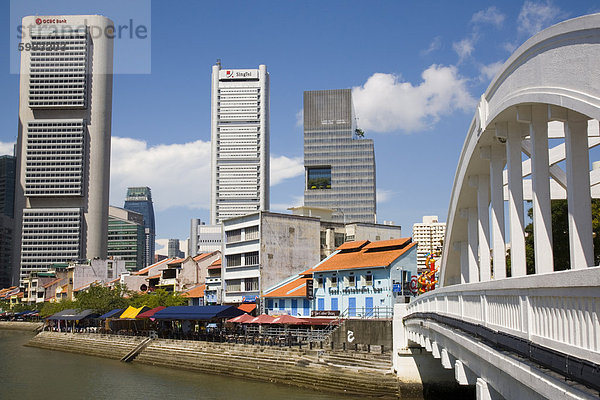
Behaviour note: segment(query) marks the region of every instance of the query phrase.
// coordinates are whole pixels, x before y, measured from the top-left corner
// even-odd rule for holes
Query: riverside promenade
[[[423,383],[418,376],[409,373],[406,379],[393,373],[391,356],[364,352],[338,351],[277,347],[243,344],[164,339],[152,339],[131,362],[136,363],[236,377],[253,380],[277,383],[354,396],[364,396],[386,398],[416,399],[439,398],[462,389],[454,385],[437,385],[433,382]],[[149,338],[88,333],[69,333],[44,331],[32,338],[26,346],[83,354],[121,360]]]
[[[44,322],[37,322],[15,321],[0,321],[0,329],[18,330],[29,331],[35,331],[42,328]]]

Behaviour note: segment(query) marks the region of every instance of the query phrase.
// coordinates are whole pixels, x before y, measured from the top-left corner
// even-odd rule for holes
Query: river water
[[[34,335],[30,332],[6,330],[0,329],[0,399],[125,399],[129,400],[142,399],[226,399],[261,400],[274,399],[297,400],[310,400],[356,399],[354,397],[325,393],[283,385],[258,382],[236,378],[163,368],[82,355],[22,346]]]

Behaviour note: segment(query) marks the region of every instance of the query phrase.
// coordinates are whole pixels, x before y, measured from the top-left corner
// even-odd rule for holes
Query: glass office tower
[[[144,267],[153,264],[155,248],[155,236],[156,232],[155,225],[155,219],[152,199],[151,190],[149,187],[129,187],[127,191],[127,196],[124,205],[124,209],[134,211],[143,215],[144,219],[145,235],[145,244]]]
[[[328,208],[334,210],[333,219],[339,222],[376,222],[376,179],[374,146],[373,141],[356,135],[356,128],[351,89],[311,91],[304,92],[304,155],[305,177],[304,206]]]

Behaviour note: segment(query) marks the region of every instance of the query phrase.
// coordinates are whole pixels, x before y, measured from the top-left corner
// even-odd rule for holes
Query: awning
[[[153,317],[155,313],[162,310],[166,308],[167,307],[161,306],[149,310],[141,313],[139,313],[136,317],[137,319]]]
[[[99,319],[118,318],[124,311],[124,309],[114,309],[100,316]]]
[[[239,309],[247,313],[248,313],[256,309],[256,304],[254,303],[249,303],[247,304],[242,304],[237,308]]]
[[[87,310],[79,311],[72,309],[64,310],[49,317],[46,318],[49,320],[80,320],[88,318],[97,318],[98,314],[93,310],[89,309]]]
[[[138,307],[140,308],[135,308],[131,306],[130,306],[118,317],[121,319],[131,319],[136,318],[136,316],[140,313],[145,312],[150,310],[150,308],[146,306]]]
[[[233,318],[244,313],[236,307],[232,306],[172,306],[174,307],[169,307],[154,314],[154,318],[165,320],[208,320],[216,318]]]

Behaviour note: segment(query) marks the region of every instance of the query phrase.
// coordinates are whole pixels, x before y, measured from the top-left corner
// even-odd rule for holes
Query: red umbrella
[[[307,320],[288,315],[281,315],[272,320],[271,324],[284,324],[295,325],[304,324],[308,322]]]
[[[229,323],[231,322],[236,323],[246,323],[254,318],[254,317],[246,313],[241,315],[230,319],[225,322]]]
[[[274,318],[274,317],[271,316],[266,314],[262,314],[244,323],[257,324],[267,324],[271,323]]]

